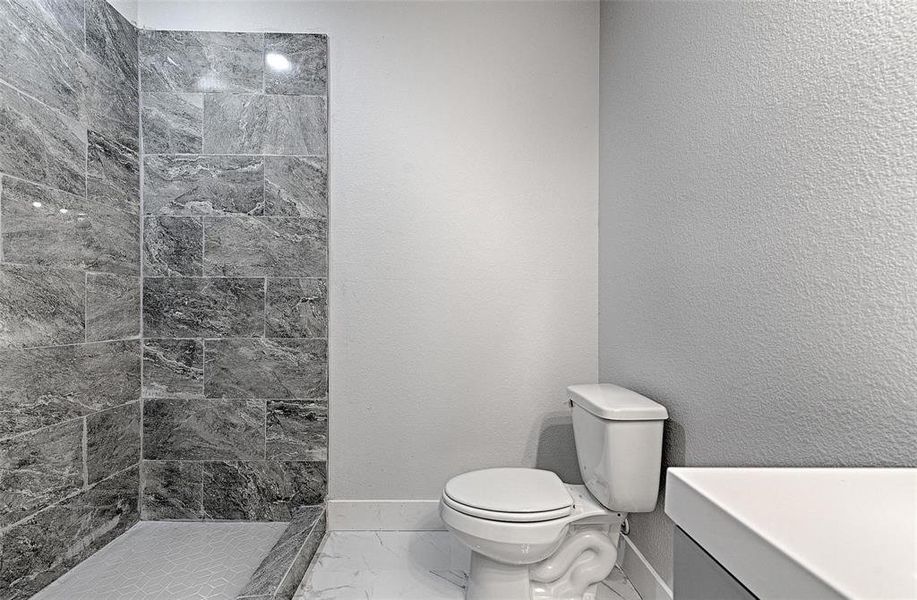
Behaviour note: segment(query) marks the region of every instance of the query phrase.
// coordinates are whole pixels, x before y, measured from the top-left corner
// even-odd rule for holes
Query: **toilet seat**
[[[574,508],[574,499],[554,472],[527,468],[495,468],[474,471],[452,478],[445,486],[442,497],[443,503],[457,511],[470,516],[493,521],[523,523],[543,522],[563,518],[571,514]]]

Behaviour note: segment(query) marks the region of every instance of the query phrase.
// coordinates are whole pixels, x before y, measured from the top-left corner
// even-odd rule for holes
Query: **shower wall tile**
[[[247,337],[263,335],[264,301],[264,283],[263,279],[243,278],[169,278],[147,277],[144,282],[143,303],[144,334],[151,337],[191,338],[198,337]]]
[[[80,490],[83,484],[82,455],[83,424],[81,420],[74,420],[4,440],[0,440],[0,481],[4,482],[0,494],[0,527],[7,526],[27,517],[46,506]]]
[[[323,340],[287,339],[262,339],[237,339],[205,340],[205,363],[204,367],[205,393],[206,397],[290,398],[313,397],[323,397],[327,395],[327,343]]]
[[[81,271],[3,264],[0,268],[0,348],[38,346],[84,342],[84,275]]]
[[[115,473],[136,464],[140,461],[140,415],[141,407],[139,401],[101,412],[91,414],[86,417],[86,434],[87,446],[86,450],[88,481],[91,485]]]
[[[0,438],[25,432],[136,400],[140,393],[140,341],[117,341],[101,343],[26,349],[0,350]]]
[[[163,154],[202,153],[203,97],[200,93],[142,93],[142,120],[144,153]]]
[[[82,49],[84,45],[84,23],[85,19],[84,0],[5,0],[4,4],[14,6],[16,10],[23,10],[27,12],[33,22],[40,21],[41,25],[53,29],[58,36],[69,43],[75,48]]]
[[[203,518],[202,495],[203,462],[169,461],[156,461],[144,460],[143,468],[141,499],[141,511],[143,520],[195,520]]]
[[[138,251],[139,219],[136,210],[120,201],[114,207],[110,198],[98,195],[75,195],[4,176],[0,193],[0,237],[4,260],[17,263],[52,266],[121,273],[139,273]]]
[[[270,95],[265,97],[267,101],[267,122],[264,143],[264,152],[268,154],[325,156],[327,143],[327,118],[325,97],[316,96]]]
[[[325,279],[269,278],[266,283],[265,336],[282,338],[287,337],[320,338],[327,337],[328,324],[327,317],[327,284]]]
[[[98,198],[113,209],[121,207],[128,215],[134,218],[139,214],[139,191],[140,173],[138,152],[134,149],[93,131],[88,131],[87,186],[89,196]]]
[[[259,94],[205,94],[203,110],[203,152],[209,154],[261,154],[263,150],[267,120],[267,107],[266,96]]]
[[[184,339],[180,340],[166,339],[145,339],[143,347],[143,378],[142,393],[145,398],[202,398],[204,394],[203,373],[203,344],[201,340]]]
[[[209,519],[289,521],[298,507],[323,503],[326,486],[326,464],[319,462],[295,462],[261,461],[233,462],[204,462],[203,483],[203,505],[205,517]]]
[[[139,151],[139,91],[134,80],[119,72],[88,58],[84,58],[84,94],[82,112],[84,121],[89,129],[105,136],[135,151]]]
[[[140,67],[143,91],[148,92],[174,91],[179,92],[260,92],[263,88],[262,56],[263,46],[263,34],[253,33],[223,33],[176,31],[143,31],[140,35]]]
[[[86,53],[101,64],[110,66],[126,78],[136,89],[138,82],[138,30],[105,0],[86,0]]]
[[[85,175],[87,134],[85,126],[77,120],[69,118],[21,94],[5,84],[0,83],[0,172],[17,177],[34,181],[76,194],[83,194],[85,190]]]
[[[264,214],[268,216],[294,216],[311,218],[326,219],[328,212],[326,159],[318,157],[267,156],[264,159],[264,175],[265,183]]]
[[[326,398],[307,400],[268,400],[266,407],[266,458],[276,460],[327,461],[327,431],[328,403]]]
[[[327,226],[325,221],[320,220],[284,217],[258,217],[239,216],[228,218],[204,218],[204,274],[210,276],[281,276],[324,277],[327,273]]]
[[[83,493],[62,502],[11,528],[3,534],[3,543],[0,552],[0,597],[12,600],[25,600],[135,524],[139,518],[137,489],[139,485],[138,471],[135,467],[100,482]]]
[[[148,276],[200,276],[202,272],[203,248],[203,229],[201,219],[196,217],[147,216],[144,220],[143,246],[144,250],[144,273]]]
[[[327,35],[313,34],[265,33],[265,48],[265,92],[269,94],[294,94],[325,95],[327,87]],[[286,60],[288,66],[277,58],[279,56]],[[281,63],[274,67],[277,60]]]
[[[264,400],[208,399],[179,400],[175,399],[146,399],[144,403],[143,428],[144,441],[143,452],[145,459],[160,460],[203,460],[264,459]]]
[[[86,342],[134,338],[139,337],[140,329],[141,299],[141,282],[138,276],[124,276],[101,273],[87,273],[86,278]]]
[[[184,216],[239,214],[261,214],[263,207],[263,160],[258,156],[147,155],[144,160],[145,173],[143,191],[146,214]]]

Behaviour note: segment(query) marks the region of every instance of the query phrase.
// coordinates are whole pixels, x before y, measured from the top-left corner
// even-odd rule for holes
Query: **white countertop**
[[[677,524],[760,599],[836,599],[917,600],[917,469],[779,468],[670,468],[667,473],[665,511]]]

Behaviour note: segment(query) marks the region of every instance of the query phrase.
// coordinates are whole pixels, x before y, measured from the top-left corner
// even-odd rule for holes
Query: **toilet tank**
[[[571,406],[575,442],[580,470],[584,483],[593,496],[607,508],[617,512],[651,512],[657,502],[660,480],[663,425],[668,416],[665,407],[633,391],[611,384],[586,384],[568,387],[568,396]]]

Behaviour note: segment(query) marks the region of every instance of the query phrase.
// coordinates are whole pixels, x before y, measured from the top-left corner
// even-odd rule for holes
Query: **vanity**
[[[917,469],[855,468],[687,468],[669,468],[666,479],[665,511],[676,525],[674,537],[674,600],[806,600],[839,599],[912,600],[917,598]]]

